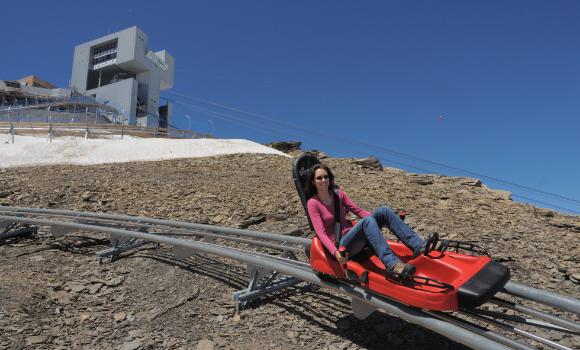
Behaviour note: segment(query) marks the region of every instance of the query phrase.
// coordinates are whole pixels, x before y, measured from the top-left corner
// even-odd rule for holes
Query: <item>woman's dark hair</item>
[[[307,201],[317,193],[317,189],[313,184],[316,170],[321,169],[325,170],[329,177],[329,191],[333,191],[334,189],[339,187],[335,183],[335,179],[333,174],[329,167],[323,164],[316,164],[310,168],[308,175],[306,179],[305,188],[305,193]]]

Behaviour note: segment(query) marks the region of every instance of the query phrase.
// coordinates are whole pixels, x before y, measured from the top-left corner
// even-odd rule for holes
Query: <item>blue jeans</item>
[[[344,235],[340,241],[340,246],[346,246],[349,256],[353,256],[361,252],[368,241],[377,255],[384,264],[386,268],[390,268],[399,261],[398,257],[394,254],[388,245],[380,229],[385,226],[404,244],[412,251],[419,249],[424,242],[399,216],[389,208],[385,206],[381,206],[374,211],[371,215],[362,219],[350,230]]]

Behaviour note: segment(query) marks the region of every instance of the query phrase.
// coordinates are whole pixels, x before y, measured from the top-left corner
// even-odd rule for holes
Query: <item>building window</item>
[[[93,70],[97,69],[116,63],[117,51],[117,40],[100,46],[94,47],[92,51],[93,51],[92,58]]]

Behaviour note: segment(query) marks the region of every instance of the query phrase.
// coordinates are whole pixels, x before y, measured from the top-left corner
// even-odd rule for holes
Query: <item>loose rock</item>
[[[26,338],[26,344],[29,345],[43,344],[47,342],[48,341],[48,337],[43,335],[40,335],[36,336],[31,336]]]
[[[138,339],[132,341],[124,343],[120,348],[119,350],[135,350],[141,347],[141,341]]]
[[[118,312],[113,315],[115,322],[121,322],[125,320],[127,316],[126,312]]]
[[[199,350],[214,350],[214,344],[212,341],[205,339],[198,341],[196,348],[194,349]]]

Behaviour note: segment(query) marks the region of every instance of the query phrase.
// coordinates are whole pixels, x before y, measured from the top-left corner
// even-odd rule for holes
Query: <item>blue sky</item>
[[[540,206],[563,207],[580,214],[580,47],[577,42],[580,31],[580,2],[576,1],[489,1],[196,1],[189,2],[115,1],[83,2],[77,1],[9,3],[3,5],[4,34],[0,59],[0,79],[15,79],[31,74],[65,87],[70,78],[74,45],[135,25],[147,32],[151,50],[167,49],[176,59],[175,87],[163,95],[176,101],[175,125],[226,138],[246,138],[261,142],[299,139],[305,149],[316,148],[337,156],[378,156],[386,166],[463,176],[483,175],[487,186],[511,190],[521,202],[527,197],[542,202]],[[569,198],[564,199],[514,186],[519,185]]]

